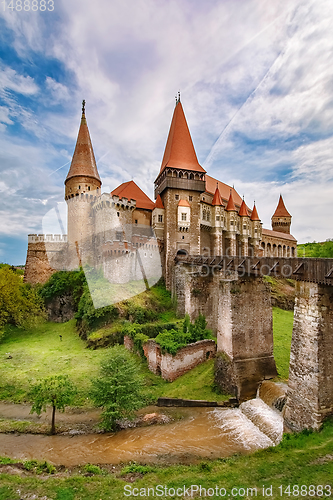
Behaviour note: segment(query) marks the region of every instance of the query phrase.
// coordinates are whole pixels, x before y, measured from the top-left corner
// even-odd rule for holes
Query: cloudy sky
[[[82,99],[86,99],[86,114],[101,178],[106,189],[112,189],[122,182],[132,179],[152,198],[154,180],[158,174],[175,102],[174,95],[179,91],[199,161],[209,174],[235,187],[251,207],[255,199],[264,227],[270,227],[270,218],[282,193],[288,210],[293,216],[292,232],[300,242],[325,240],[332,237],[333,207],[333,2],[329,0],[101,0],[95,3],[84,0],[57,0],[44,2],[46,11],[28,11],[11,9],[8,0],[0,5],[0,261],[16,264],[24,264],[27,245],[27,234],[43,232],[43,217],[63,199],[65,179],[74,149],[80,120]]]

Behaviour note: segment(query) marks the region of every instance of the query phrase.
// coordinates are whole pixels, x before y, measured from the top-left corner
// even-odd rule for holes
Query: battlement
[[[49,242],[60,243],[67,243],[67,235],[63,234],[29,234],[28,237],[28,243],[35,243],[46,242],[51,243]]]
[[[100,197],[99,196],[93,206],[93,210],[99,210],[103,208],[114,208],[118,210],[120,209],[129,210],[134,210],[136,207],[136,200],[125,198],[126,197],[120,198],[119,196],[106,193],[103,193]]]

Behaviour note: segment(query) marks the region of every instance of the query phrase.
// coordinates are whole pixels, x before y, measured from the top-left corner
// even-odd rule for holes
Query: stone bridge
[[[318,428],[326,416],[333,413],[333,363],[331,359],[333,348],[333,259],[262,257],[211,257],[179,255],[176,259],[172,288],[180,314],[189,313],[193,320],[199,311],[207,317],[208,325],[217,333],[217,344],[216,381],[221,388],[236,395],[240,401],[255,396],[258,385],[263,380],[277,375],[273,352],[272,310],[269,285],[262,276],[284,277],[296,280],[296,292],[287,399],[284,413],[286,426],[297,431],[306,428]]]

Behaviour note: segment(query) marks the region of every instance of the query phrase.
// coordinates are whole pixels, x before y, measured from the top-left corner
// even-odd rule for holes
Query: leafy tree
[[[130,418],[134,416],[135,411],[144,404],[143,380],[139,373],[138,367],[132,356],[126,351],[124,347],[118,345],[111,348],[109,358],[102,363],[99,377],[92,380],[92,389],[90,394],[94,402],[97,407],[103,408],[102,419],[100,426],[107,431],[114,430],[117,425],[117,420],[124,418]]]
[[[46,317],[42,301],[38,296],[35,289],[28,284],[23,283],[22,278],[16,271],[10,268],[10,266],[2,265],[0,268],[0,337],[3,326],[8,323],[25,327],[34,323],[39,319]]]
[[[30,391],[29,396],[33,403],[30,413],[36,413],[40,415],[42,411],[46,411],[46,406],[52,406],[52,412],[51,435],[55,434],[55,413],[56,409],[65,412],[65,407],[72,403],[77,391],[74,385],[67,376],[60,375],[46,378],[34,386]]]

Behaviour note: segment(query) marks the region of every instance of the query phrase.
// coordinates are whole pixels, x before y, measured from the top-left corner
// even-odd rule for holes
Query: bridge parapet
[[[333,259],[319,258],[300,258],[264,257],[218,256],[207,257],[203,256],[179,255],[175,257],[175,262],[179,264],[184,263],[192,265],[196,267],[201,266],[202,274],[217,274],[222,271],[225,274],[237,272],[239,277],[252,276],[262,276],[266,275],[276,277],[288,278],[300,281],[329,285],[333,286]]]

